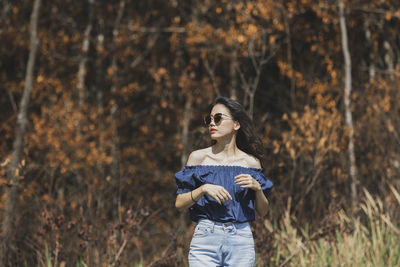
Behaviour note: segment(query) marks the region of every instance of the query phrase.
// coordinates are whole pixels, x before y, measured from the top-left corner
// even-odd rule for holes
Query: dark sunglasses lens
[[[214,115],[214,122],[217,124],[221,121],[222,115],[218,113]]]

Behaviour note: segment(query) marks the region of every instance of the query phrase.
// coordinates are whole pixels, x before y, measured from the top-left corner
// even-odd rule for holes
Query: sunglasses
[[[205,116],[204,121],[205,125],[208,126],[209,126],[209,123],[210,125],[212,119],[213,119],[215,124],[217,124],[221,122],[222,118],[222,116],[226,116],[228,117],[230,116],[220,113],[216,113],[214,116],[210,115]]]

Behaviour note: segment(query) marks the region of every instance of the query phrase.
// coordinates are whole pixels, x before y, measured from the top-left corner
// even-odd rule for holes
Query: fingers
[[[239,185],[250,185],[252,184],[254,179],[249,175],[245,175],[241,174],[239,175],[233,178],[235,178],[235,183]]]
[[[230,200],[232,200],[232,197],[227,190],[223,187],[218,185],[210,184],[205,184],[204,187],[203,192],[207,193],[209,195],[213,198],[221,205]],[[241,187],[242,188],[249,188],[257,191],[260,186],[259,184],[251,175],[247,174],[240,174],[234,177],[235,181],[235,183]]]
[[[224,195],[220,192],[216,192],[215,197],[214,197],[217,201],[220,205],[221,204],[225,202],[225,200]]]
[[[232,197],[229,193],[225,188],[222,188],[221,192],[220,192],[222,196],[223,196],[225,201],[232,200]]]
[[[222,203],[222,199],[217,193],[214,197],[213,195],[214,198],[218,203],[219,204],[221,205]]]
[[[251,175],[247,174],[238,174],[240,175],[235,176],[235,183],[241,187],[241,188],[245,188],[256,189],[259,187],[259,184]]]
[[[232,200],[232,196],[229,193],[224,187],[216,185],[208,185],[207,192],[207,193],[217,201],[221,205],[229,200]]]
[[[219,204],[221,204],[227,202],[227,201],[232,199],[231,195],[222,187],[220,188],[219,189],[216,194],[216,198],[215,198]]]

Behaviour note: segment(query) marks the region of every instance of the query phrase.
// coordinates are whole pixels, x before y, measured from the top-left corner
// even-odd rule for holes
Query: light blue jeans
[[[214,222],[210,220],[201,219],[196,226],[195,231],[190,246],[188,260],[191,267],[235,266],[242,267],[254,266],[255,257],[254,242],[251,228],[249,223],[224,223]]]

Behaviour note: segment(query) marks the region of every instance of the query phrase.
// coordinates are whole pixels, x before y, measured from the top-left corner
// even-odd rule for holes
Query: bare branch
[[[149,53],[156,43],[158,38],[159,38],[160,34],[160,32],[156,32],[150,39],[147,44],[146,49],[143,53],[136,57],[134,61],[130,64],[131,68],[134,68],[140,64]]]
[[[132,27],[134,28],[130,28],[130,30],[135,32],[150,33],[185,33],[187,32],[185,28],[181,27],[168,27],[164,28],[158,27]]]
[[[239,74],[242,84],[242,86],[241,86],[246,92],[247,93],[251,92],[250,91],[250,87],[243,73],[238,65],[235,65],[236,69]]]
[[[216,83],[215,76],[215,69],[217,60],[215,60],[213,65],[211,67],[208,60],[207,54],[206,53],[203,59],[203,62],[206,70],[209,75],[214,89],[217,94],[217,95],[221,95]]]
[[[82,44],[82,52],[81,59],[79,65],[78,75],[77,79],[78,79],[77,87],[79,95],[79,106],[81,110],[83,106],[85,99],[85,86],[86,66],[87,58],[90,42],[90,36],[93,24],[94,0],[89,0],[89,21],[86,27]]]
[[[7,205],[3,215],[3,220],[0,245],[0,264],[4,266],[8,265],[7,260],[8,251],[12,244],[12,237],[14,230],[15,209],[17,205],[18,198],[17,195],[18,177],[16,173],[23,152],[24,142],[24,136],[26,132],[27,122],[27,113],[31,95],[33,88],[33,77],[38,44],[39,43],[37,30],[39,18],[39,12],[41,4],[41,0],[34,0],[30,23],[30,43],[31,47],[29,55],[25,77],[25,84],[17,118],[17,130],[16,137],[13,144],[13,150],[10,163],[8,169],[8,175],[11,186],[7,193]]]
[[[18,108],[13,95],[10,89],[8,88],[4,88],[7,90],[8,96],[9,96],[11,105],[15,114],[17,114],[18,110]]]
[[[127,244],[127,239],[125,238],[122,245],[120,247],[116,255],[115,256],[114,262],[113,262],[111,266],[116,266],[118,261],[119,261],[119,259],[121,255]]]
[[[354,11],[359,11],[367,13],[385,14],[389,14],[392,16],[390,17],[400,18],[400,15],[396,14],[396,13],[391,11],[391,10],[380,9],[366,8],[351,8],[347,10]]]
[[[352,118],[351,108],[350,106],[352,85],[351,87],[352,80],[351,71],[351,60],[348,42],[346,20],[345,21],[344,11],[345,7],[344,6],[343,0],[339,0],[339,19],[341,32],[342,42],[342,47],[345,65],[345,90],[344,94],[345,112],[345,118],[346,124],[349,129],[349,138],[348,149],[350,164],[351,187],[352,203],[354,209],[357,201],[357,189],[356,187],[358,178],[357,177],[357,170],[355,154],[354,147],[354,128]]]

